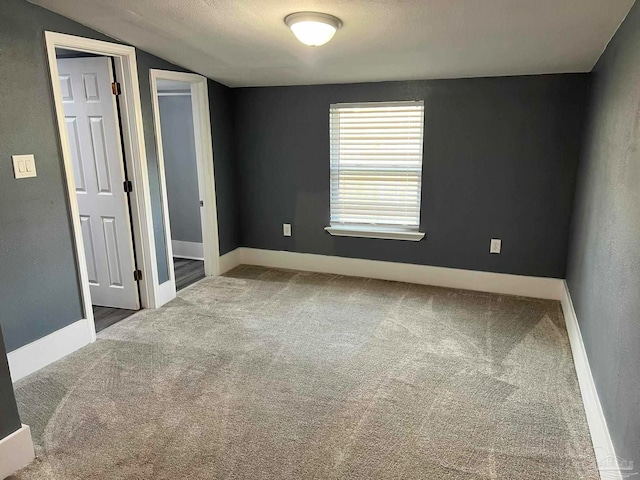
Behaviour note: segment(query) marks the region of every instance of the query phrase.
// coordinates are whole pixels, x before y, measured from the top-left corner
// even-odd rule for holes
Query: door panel
[[[111,178],[111,174],[109,166],[109,153],[107,153],[103,117],[89,117],[89,126],[92,149],[92,154],[96,175],[98,193],[102,194],[107,193],[112,195]]]
[[[91,223],[91,218],[88,216],[80,215],[84,247],[88,273],[88,280],[91,285],[98,285],[97,263],[96,261],[94,245],[94,238]]]
[[[102,221],[104,237],[106,248],[106,257],[109,275],[109,286],[122,287],[123,285],[123,278],[119,256],[118,245],[118,236],[116,230],[116,222],[114,217],[102,217]]]
[[[81,151],[78,128],[77,118],[73,117],[66,117],[66,124],[72,159],[74,170],[74,176],[76,191],[76,193],[86,193],[86,180],[83,165],[83,160],[81,160]]]
[[[86,73],[81,75],[82,77],[84,86],[85,100],[88,103],[99,103],[100,101],[99,87],[98,82],[98,78],[97,74],[93,73]]]
[[[122,185],[125,179],[123,159],[115,98],[110,90],[113,77],[110,58],[104,57],[91,57],[89,58],[58,59],[58,66],[74,173],[91,294],[92,304],[129,309],[139,309],[138,287],[133,277],[135,266],[127,195]]]
[[[73,101],[73,94],[71,84],[71,79],[70,75],[62,74],[59,75],[61,86],[62,98],[63,102],[69,102]],[[59,64],[59,60],[57,63]]]

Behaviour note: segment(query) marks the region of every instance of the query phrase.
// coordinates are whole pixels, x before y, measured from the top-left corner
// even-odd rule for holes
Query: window
[[[418,232],[420,216],[424,116],[424,102],[420,101],[350,104],[332,104],[330,110],[331,226],[325,229],[334,235],[398,239],[418,241],[424,237],[423,233]]]

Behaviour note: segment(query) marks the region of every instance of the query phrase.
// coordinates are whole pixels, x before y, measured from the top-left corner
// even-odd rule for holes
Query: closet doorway
[[[169,271],[168,293],[181,289],[208,275],[218,275],[218,243],[209,106],[206,78],[199,75],[157,70],[151,70],[151,84],[153,100],[154,117],[163,203],[163,217],[165,222],[167,263]]]

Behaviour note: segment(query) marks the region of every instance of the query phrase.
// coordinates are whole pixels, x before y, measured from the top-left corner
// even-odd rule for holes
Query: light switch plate
[[[35,161],[34,155],[30,154],[25,155],[13,155],[12,158],[15,178],[18,179],[33,177],[37,176],[36,172]]]
[[[291,224],[283,224],[283,235],[286,237],[290,237],[292,236],[291,229]]]
[[[490,253],[493,254],[500,254],[501,252],[501,239],[491,239],[490,249]]]

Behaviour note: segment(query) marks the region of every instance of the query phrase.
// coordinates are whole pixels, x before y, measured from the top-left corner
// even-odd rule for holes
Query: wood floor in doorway
[[[179,291],[188,286],[205,277],[204,262],[200,260],[195,260],[173,257],[176,286],[176,290]]]
[[[93,306],[94,320],[96,333],[101,331],[110,326],[137,312],[135,310],[131,310],[108,307],[100,306]]]

